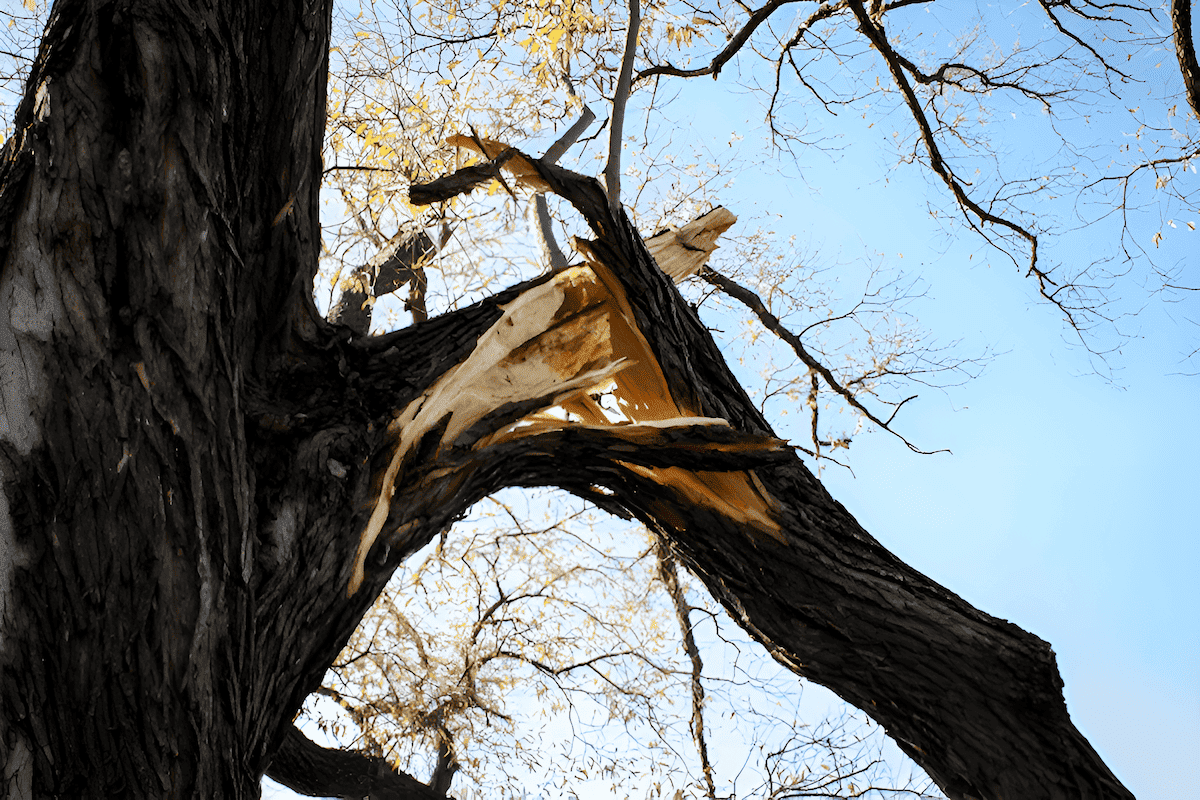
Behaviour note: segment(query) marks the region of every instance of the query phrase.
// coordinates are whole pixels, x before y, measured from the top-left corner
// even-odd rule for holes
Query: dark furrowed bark
[[[0,771],[7,796],[254,797],[258,779],[292,729],[291,719],[397,565],[485,495],[505,486],[558,484],[615,509],[624,506],[665,535],[726,606],[781,660],[870,711],[954,796],[1101,796],[1105,771],[1067,720],[1052,658],[1042,642],[976,610],[895,560],[859,528],[794,458],[780,449],[697,320],[653,263],[626,218],[612,219],[599,184],[544,167],[544,178],[586,214],[599,236],[591,250],[619,277],[677,401],[732,424],[632,432],[578,428],[513,438],[477,450],[471,443],[528,408],[513,402],[444,448],[437,444],[445,419],[413,445],[357,593],[346,593],[357,549],[397,443],[387,424],[470,354],[510,301],[549,279],[530,282],[463,311],[384,337],[358,340],[317,320],[310,293],[318,246],[317,196],[331,4],[62,0],[56,6],[1,176],[0,356],[6,377],[0,449]],[[695,470],[757,469],[785,531],[780,541],[666,490],[645,471],[662,465]]]
[[[316,217],[330,13],[330,3],[180,3],[158,2],[57,2],[16,124],[3,191],[2,357],[19,378],[8,386],[0,464],[10,519],[0,520],[0,758],[7,796],[252,797],[301,669],[260,637],[254,577],[261,559],[258,498],[244,419],[247,386],[267,384],[266,367],[281,361],[294,322],[313,328],[303,279],[315,267],[319,233]]]
[[[896,559],[872,539],[796,458],[791,464],[762,468],[756,471],[775,501],[787,543],[748,534],[744,528],[678,499],[651,498],[648,510],[659,520],[666,505],[685,526],[658,525],[735,617],[792,670],[826,686],[876,719],[952,798],[1031,798],[1130,797],[1070,721],[1062,695],[1062,684],[1049,645],[1009,623],[989,616]],[[758,433],[770,429],[731,375],[710,336],[670,283],[656,273],[636,239],[604,237],[605,256],[623,282],[659,357],[701,402],[704,414],[726,418],[737,427]],[[611,227],[628,235],[628,223]]]
[[[299,730],[291,728],[273,759],[267,773],[271,778],[300,794],[322,797],[369,797],[373,800],[447,800],[446,794],[438,792],[405,773],[393,770],[384,758],[369,757],[352,752],[321,747],[305,737]]]
[[[1171,0],[1171,14],[1175,47],[1185,91],[1186,100],[1194,115],[1200,120],[1200,65],[1196,56],[1191,10],[1192,0]]]

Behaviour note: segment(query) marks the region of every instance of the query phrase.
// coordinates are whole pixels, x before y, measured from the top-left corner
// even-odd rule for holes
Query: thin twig
[[[659,575],[673,604],[685,650],[692,665],[691,674],[692,714],[691,727],[701,764],[709,800],[716,800],[715,784],[704,732],[703,710],[705,695],[702,681],[703,663],[695,638],[690,618],[692,607],[688,604],[678,577],[677,562],[665,543],[660,541],[657,546]]]
[[[920,454],[930,454],[950,451],[946,449],[927,451],[920,449],[890,427],[895,412],[885,421],[879,419],[858,400],[854,393],[842,386],[829,369],[814,358],[807,350],[800,339],[785,327],[777,317],[771,313],[758,294],[706,266],[698,273],[701,278],[743,304],[754,313],[764,327],[786,342],[809,369],[820,376],[831,389],[876,425],[894,435],[913,451]]]
[[[716,79],[724,65],[733,58],[759,26],[780,7],[800,0],[770,0],[766,4],[753,12],[745,24],[737,31],[723,50],[715,56],[707,66],[694,69],[680,69],[668,64],[654,66],[640,72],[637,78],[639,82],[646,79],[660,75],[683,77],[696,77],[711,74]]]
[[[950,191],[961,209],[976,216],[980,222],[1006,229],[1026,241],[1030,247],[1027,274],[1037,280],[1040,294],[1059,309],[1073,328],[1081,330],[1073,312],[1058,296],[1059,290],[1049,288],[1059,286],[1038,264],[1038,237],[1025,227],[985,209],[969,195],[940,152],[934,133],[908,78],[901,57],[892,47],[879,23],[870,18],[861,0],[849,0],[849,4],[859,24],[859,29],[881,55],[915,122],[929,158],[929,166]],[[967,223],[983,234],[983,228],[975,224],[968,216]]]

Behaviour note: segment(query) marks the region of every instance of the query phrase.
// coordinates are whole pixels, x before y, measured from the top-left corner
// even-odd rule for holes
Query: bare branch
[[[882,56],[916,123],[929,159],[929,166],[949,190],[960,207],[968,216],[968,225],[985,235],[981,223],[985,223],[1004,229],[1024,240],[1030,249],[1026,275],[1036,277],[1040,295],[1060,309],[1073,329],[1082,330],[1076,314],[1058,294],[1063,290],[1038,264],[1038,237],[1024,226],[988,211],[969,195],[941,153],[935,135],[907,76],[902,57],[892,48],[882,27],[869,16],[861,0],[848,0],[858,21],[860,30]],[[969,215],[974,215],[981,225],[971,221]]]
[[[1072,32],[1066,29],[1054,11],[1054,6],[1065,6],[1070,10],[1083,17],[1091,19],[1094,15],[1089,15],[1064,0],[1039,0],[1039,3],[1058,31],[1089,52],[1104,68],[1126,79],[1130,79],[1130,76],[1112,66],[1094,48]]]
[[[500,153],[494,158],[485,162],[460,169],[453,173],[424,184],[413,184],[409,191],[410,202],[416,205],[426,205],[447,200],[470,191],[487,180],[499,178],[502,166],[517,153],[510,149]]]
[[[578,139],[587,128],[595,119],[595,115],[589,106],[584,105],[580,118],[542,155],[542,160],[552,164],[557,162],[561,157]]]
[[[705,695],[702,679],[703,661],[695,639],[690,617],[692,607],[688,604],[678,578],[678,566],[666,543],[659,539],[656,548],[658,559],[659,575],[672,601],[685,649],[691,663],[691,688],[692,706],[691,727],[705,781],[708,799],[716,800],[716,790],[704,732],[703,710]]]
[[[568,267],[568,260],[559,246],[554,235],[545,194],[541,192],[535,196],[532,211],[534,216],[535,228],[543,254],[551,270],[556,272]],[[542,161],[554,165],[578,139],[587,128],[596,118],[590,107],[584,105],[580,118],[542,155]],[[564,76],[571,96],[576,96],[568,77]]]
[[[534,228],[544,257],[551,271],[558,272],[569,266],[567,258],[557,243],[552,227],[552,222],[549,212],[545,193],[539,193],[533,198],[532,211],[534,219]]]
[[[752,12],[748,20],[730,40],[727,45],[707,66],[695,69],[681,69],[668,64],[654,66],[640,72],[637,77],[638,82],[660,75],[665,75],[690,78],[711,74],[716,79],[724,65],[737,54],[757,28],[764,22],[780,7],[800,0],[770,0],[765,5]]]
[[[756,293],[706,266],[699,272],[700,277],[749,308],[767,329],[785,341],[808,368],[820,376],[831,389],[876,425],[894,435],[913,451],[920,454],[930,454],[949,450],[926,451],[917,447],[890,427],[896,411],[885,421],[878,418],[859,401],[854,393],[842,386],[830,370],[811,355],[797,336],[785,328],[777,317],[773,315]],[[813,439],[817,441],[816,423],[814,418]]]

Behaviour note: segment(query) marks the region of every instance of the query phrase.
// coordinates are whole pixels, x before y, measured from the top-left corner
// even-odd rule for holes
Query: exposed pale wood
[[[531,288],[504,306],[503,315],[480,339],[466,360],[447,371],[429,390],[398,413],[389,428],[396,441],[394,453],[378,480],[379,494],[360,536],[347,591],[352,596],[363,582],[366,559],[392,513],[392,500],[407,458],[422,441],[438,427],[436,447],[483,448],[571,424],[570,414],[592,425],[604,426],[609,419],[589,395],[609,392],[617,397],[629,427],[628,441],[635,445],[639,423],[656,428],[699,424],[727,425],[724,419],[704,417],[674,399],[650,346],[636,325],[621,285],[603,264],[590,259],[590,266],[573,267],[555,274],[551,280]],[[694,472],[682,468],[629,467],[706,507],[745,523],[753,529],[779,538],[779,525],[773,521],[771,496],[746,473]],[[710,243],[733,221],[727,211],[683,234]],[[508,406],[532,407],[533,411],[515,420],[498,419],[495,431],[477,431],[478,424],[496,410]]]
[[[542,192],[550,190],[550,185],[541,178],[532,158],[523,154],[515,152],[503,165],[505,171],[511,174],[518,184],[523,185],[536,191]],[[456,134],[446,138],[448,144],[470,150],[491,160],[495,159],[510,148],[505,143],[494,140]]]
[[[645,240],[645,245],[661,269],[677,283],[699,271],[707,262],[717,247],[717,239],[736,222],[737,217],[725,207],[718,207],[681,227],[665,229]]]
[[[380,482],[380,493],[366,527],[361,534],[348,591],[352,595],[362,583],[365,558],[390,514],[390,502],[406,456],[436,426],[441,426],[438,445],[471,446],[474,442],[461,441],[462,435],[495,409],[511,404],[524,404],[534,401],[542,408],[556,405],[568,396],[610,378],[627,363],[613,353],[608,295],[587,267],[576,267],[555,274],[553,280],[531,288],[503,307],[505,313],[480,339],[466,360],[446,372],[428,391],[397,414],[389,428],[397,438],[396,449]]]

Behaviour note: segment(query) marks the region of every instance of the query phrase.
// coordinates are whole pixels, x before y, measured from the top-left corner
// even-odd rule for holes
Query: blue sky
[[[929,219],[924,200],[935,196],[918,174],[899,172],[879,180],[885,158],[868,142],[858,141],[851,152],[834,163],[819,158],[805,161],[804,182],[744,175],[737,184],[747,206],[730,199],[725,205],[787,209],[781,228],[824,248],[839,248],[844,259],[878,254],[925,279],[930,293],[913,312],[939,338],[993,346],[1000,354],[981,376],[945,393],[927,389],[898,416],[898,430],[924,449],[949,448],[952,454],[914,455],[896,438],[877,432],[856,438],[846,459],[854,472],[825,467],[822,478],[830,490],[884,546],[974,604],[1048,640],[1056,651],[1072,719],[1138,798],[1200,799],[1200,776],[1193,765],[1200,748],[1200,532],[1195,510],[1200,394],[1196,363],[1183,359],[1197,340],[1200,303],[1166,305],[1153,301],[1121,326],[1132,334],[1109,359],[1113,380],[1097,377],[1092,362],[1048,306],[1033,301],[1030,287],[1011,263],[980,248],[978,239],[960,231],[951,243]],[[1196,267],[1200,231],[1164,242],[1163,260]],[[1110,223],[1088,233],[1102,245],[1116,232]],[[725,125],[753,125],[754,119],[722,117]],[[1198,220],[1195,209],[1179,220]]]
[[[1181,358],[1200,343],[1200,304],[1195,297],[1173,305],[1140,296],[1131,276],[1124,311],[1145,307],[1120,323],[1130,335],[1108,361],[1115,371],[1111,382],[1092,374],[1093,363],[1047,306],[1036,302],[1018,269],[960,228],[946,228],[929,219],[927,200],[945,209],[944,196],[915,170],[891,170],[895,154],[880,149],[865,125],[847,131],[838,160],[815,152],[800,165],[745,171],[721,202],[746,219],[767,210],[781,214],[779,235],[795,234],[805,246],[847,261],[882,260],[923,278],[930,294],[913,309],[923,325],[943,340],[964,339],[964,348],[990,346],[1001,353],[980,377],[945,393],[927,389],[899,415],[897,428],[922,448],[950,448],[951,454],[917,456],[884,432],[857,436],[847,458],[854,472],[826,467],[822,477],[832,493],[890,550],[976,605],[1048,640],[1056,651],[1072,718],[1120,778],[1142,800],[1200,800],[1200,613],[1200,524],[1197,520],[1200,386],[1200,363]],[[685,108],[696,140],[721,148],[734,132],[753,141],[762,112],[754,102],[718,95],[731,78],[690,84],[675,109]],[[1135,237],[1165,264],[1194,269],[1200,262],[1200,231],[1187,231],[1186,221],[1200,222],[1196,209],[1176,209],[1159,218],[1157,206],[1136,222]],[[1111,254],[1117,220],[1111,219],[1067,240],[1075,250],[1056,257],[1081,261]],[[1171,53],[1150,52],[1131,66],[1176,82]],[[1038,147],[1026,115],[1009,132],[1017,160]],[[1096,121],[1098,133],[1117,142],[1137,129],[1132,116]],[[1169,234],[1159,249],[1149,242],[1156,229]]]

